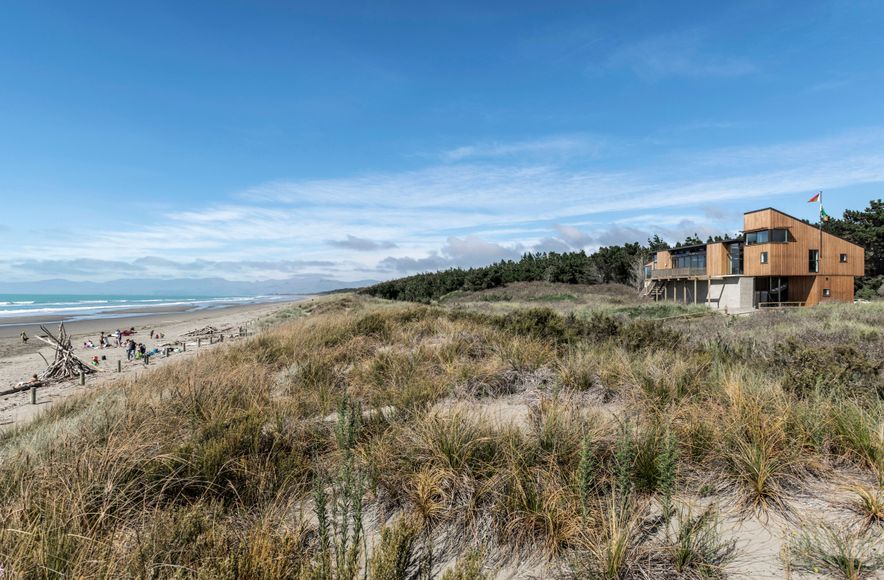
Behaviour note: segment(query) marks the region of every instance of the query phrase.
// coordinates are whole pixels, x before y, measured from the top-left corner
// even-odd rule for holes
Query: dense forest
[[[430,273],[424,273],[384,282],[362,289],[363,293],[387,299],[428,303],[456,290],[474,291],[498,287],[514,282],[541,281],[578,284],[617,283],[635,286],[642,278],[642,266],[654,251],[671,248],[666,241],[655,234],[644,246],[638,242],[603,247],[589,255],[583,251],[563,253],[526,253],[519,261],[505,260],[483,267],[466,269],[456,268]],[[871,201],[868,208],[861,211],[847,210],[841,219],[834,218],[824,223],[824,230],[863,246],[866,252],[866,276],[857,280],[857,297],[872,298],[884,290],[884,204],[880,199]],[[675,247],[704,243],[696,234],[674,244]],[[728,236],[709,236],[707,243],[732,239]]]

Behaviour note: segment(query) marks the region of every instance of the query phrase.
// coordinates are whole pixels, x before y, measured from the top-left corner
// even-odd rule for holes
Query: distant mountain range
[[[0,293],[17,294],[71,294],[94,295],[146,295],[169,296],[249,296],[275,294],[312,294],[350,288],[362,287],[374,284],[376,280],[343,281],[309,276],[297,277],[287,279],[246,282],[240,281],[232,281],[220,278],[137,279],[121,279],[105,282],[84,282],[61,279],[53,279],[30,282],[0,282]]]

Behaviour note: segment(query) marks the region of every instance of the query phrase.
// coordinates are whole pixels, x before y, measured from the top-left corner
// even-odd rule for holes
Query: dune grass
[[[341,294],[251,338],[90,395],[61,402],[33,422],[2,433],[0,441],[0,566],[13,577],[351,578],[482,577],[508,558],[541,560],[564,575],[624,578],[644,574],[720,575],[734,550],[719,535],[713,515],[687,516],[677,508],[679,498],[710,489],[725,503],[739,505],[745,514],[789,513],[791,497],[811,478],[827,477],[844,468],[880,483],[884,474],[884,410],[880,395],[882,336],[869,331],[884,320],[884,310],[875,305],[790,312],[797,346],[789,346],[790,326],[765,312],[760,320],[729,322],[725,317],[662,321],[613,308],[582,315],[526,306],[501,314],[465,308],[404,305]],[[880,497],[873,491],[859,496],[867,527],[880,526]],[[504,419],[490,412],[498,402],[514,400],[529,406],[522,418]],[[803,347],[818,350],[813,376],[793,367],[806,359]],[[842,339],[829,344],[820,335]]]

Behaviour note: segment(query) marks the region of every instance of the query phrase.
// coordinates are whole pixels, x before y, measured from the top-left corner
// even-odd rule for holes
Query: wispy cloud
[[[382,249],[390,249],[398,247],[394,242],[386,241],[379,241],[348,235],[342,240],[328,240],[327,243],[332,246],[340,248],[361,251],[372,251]]]
[[[578,136],[557,136],[531,140],[508,142],[493,141],[477,143],[458,147],[443,152],[440,157],[445,161],[453,162],[468,159],[496,159],[510,157],[548,155],[559,156],[580,154],[584,155],[597,153],[602,145],[601,141]]]
[[[469,266],[517,256],[527,250],[562,251],[645,239],[655,232],[674,240],[695,232],[702,236],[722,232],[725,223],[739,218],[714,209],[731,200],[766,199],[791,193],[884,182],[884,132],[873,128],[811,140],[755,146],[647,155],[630,164],[621,159],[622,171],[597,171],[591,162],[581,164],[547,159],[497,157],[431,164],[422,168],[320,180],[280,180],[258,185],[215,205],[169,213],[140,228],[124,230],[94,228],[91,236],[56,239],[50,235],[33,237],[15,247],[17,269],[0,268],[0,275],[19,274],[114,272],[130,275],[182,275],[207,272],[238,279],[284,276],[308,271],[354,279],[369,273],[383,275],[452,266]],[[102,262],[84,263],[83,255]]]
[[[688,29],[661,35],[656,35],[615,48],[602,62],[601,67],[593,65],[592,70],[628,69],[643,79],[652,81],[668,77],[714,77],[721,78],[745,76],[757,72],[757,67],[753,62],[738,56],[718,54],[713,53],[707,41],[709,35],[700,29]]]

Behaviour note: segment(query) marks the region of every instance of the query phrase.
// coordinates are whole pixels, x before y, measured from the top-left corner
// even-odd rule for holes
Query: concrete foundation
[[[716,309],[732,311],[748,310],[754,307],[754,278],[746,276],[734,276],[708,280],[673,280],[666,282],[665,301],[686,304],[704,304]],[[660,300],[664,299],[662,294]]]

